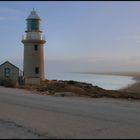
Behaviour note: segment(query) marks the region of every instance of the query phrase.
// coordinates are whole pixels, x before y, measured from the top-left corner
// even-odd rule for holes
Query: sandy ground
[[[128,86],[129,87],[127,87],[121,90],[125,91],[130,92],[140,93],[140,73],[136,72],[138,73],[127,73],[128,76],[132,76],[134,79],[135,81],[136,79],[136,83],[133,84]]]
[[[15,89],[0,87],[0,138],[66,138],[127,138],[140,138],[140,102],[135,100],[126,100],[116,99],[102,98],[98,99],[79,97],[56,97],[41,95],[33,94],[29,94],[32,92],[19,89]]]

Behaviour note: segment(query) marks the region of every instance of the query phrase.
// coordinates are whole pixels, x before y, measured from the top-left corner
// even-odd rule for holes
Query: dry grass
[[[97,98],[102,97],[118,98],[133,99],[140,99],[140,94],[136,92],[117,91],[111,90],[106,90],[101,88],[97,86],[92,86],[91,84],[79,82],[73,81],[65,81],[49,80],[44,81],[41,85],[37,86],[25,86],[25,89],[31,90],[35,90],[39,92],[44,94],[46,91],[46,93],[49,92],[51,96],[52,95],[53,95],[57,92],[70,92],[74,93],[79,96],[84,96]],[[24,88],[24,86],[21,87]]]

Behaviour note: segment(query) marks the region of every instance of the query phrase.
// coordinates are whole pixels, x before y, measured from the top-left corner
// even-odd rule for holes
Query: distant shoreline
[[[140,80],[140,72],[71,72],[74,73],[89,74],[93,74],[104,75],[112,75],[125,76],[130,76],[134,77],[139,80]]]
[[[125,76],[129,76],[133,77],[133,78],[136,82],[136,83],[129,85],[128,86],[118,90],[122,91],[133,92],[140,93],[140,72],[75,72],[73,73],[77,73],[92,74],[107,75],[112,75]]]

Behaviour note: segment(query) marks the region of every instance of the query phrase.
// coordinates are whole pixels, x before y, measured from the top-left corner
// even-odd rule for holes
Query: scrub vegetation
[[[20,86],[20,88],[28,89],[29,90],[34,90],[38,92],[36,93],[47,95],[56,95],[56,93],[63,93],[59,95],[62,96],[66,96],[68,95],[64,93],[71,93],[71,95],[80,96],[84,96],[96,98],[103,97],[117,98],[134,99],[140,99],[140,94],[136,92],[116,91],[118,90],[106,90],[97,86],[93,86],[92,84],[88,83],[74,81],[70,80],[71,81],[54,80],[46,80],[46,81],[41,84],[42,85],[34,86],[32,85]]]

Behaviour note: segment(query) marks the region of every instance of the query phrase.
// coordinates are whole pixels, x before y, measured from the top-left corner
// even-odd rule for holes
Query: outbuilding
[[[12,80],[15,84],[21,84],[23,81],[23,73],[19,68],[8,61],[5,62],[0,65],[0,79],[7,79],[8,81],[8,79]]]

